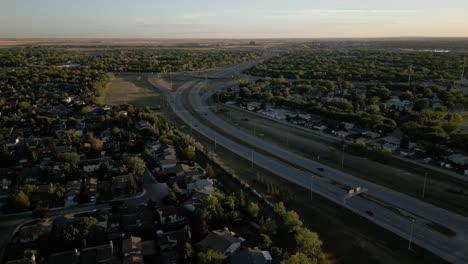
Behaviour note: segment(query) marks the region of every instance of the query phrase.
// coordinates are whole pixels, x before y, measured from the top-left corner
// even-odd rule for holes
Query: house
[[[143,262],[142,247],[142,241],[141,237],[130,236],[129,238],[123,240],[122,243],[122,263],[125,264],[142,264]]]
[[[145,147],[151,151],[151,152],[155,152],[159,150],[161,147],[161,143],[158,141],[153,141],[151,142],[147,142],[145,145]]]
[[[468,165],[468,157],[461,154],[452,154],[447,157],[448,161],[449,161],[455,165],[458,166],[463,167],[467,165]]]
[[[180,225],[187,223],[187,219],[184,211],[180,208],[179,208],[172,206],[163,206],[165,207],[158,208],[157,211],[160,217],[160,223],[163,225],[173,226]]]
[[[191,235],[190,231],[183,229],[175,231],[169,232],[157,231],[158,242],[158,246],[160,250],[162,256],[164,260],[169,260],[171,259],[180,261],[176,263],[180,263],[184,260],[185,248],[185,244],[191,240]],[[171,263],[169,262],[163,262],[166,263]]]
[[[128,175],[122,175],[113,177],[109,180],[110,184],[111,192],[115,195],[119,195],[125,193],[126,193],[129,188],[130,182],[130,175],[126,174]]]
[[[191,166],[187,164],[181,164],[181,167],[186,177],[195,176],[204,176],[206,173],[204,169],[202,168],[197,164],[194,165],[196,166]]]
[[[136,129],[140,131],[144,129],[150,128],[151,126],[151,125],[148,121],[144,120],[140,120],[142,121],[137,122],[135,126]]]
[[[75,250],[60,252],[51,254],[47,259],[47,264],[64,264],[62,263],[69,264],[78,264],[79,262],[79,258],[80,254],[76,248]]]
[[[193,197],[201,201],[202,200],[207,197],[215,193],[216,191],[216,189],[212,186],[208,186],[201,189],[197,190],[193,193]]]
[[[234,233],[225,228],[225,229],[213,231],[208,234],[206,238],[196,244],[195,246],[199,251],[206,252],[210,250],[223,254],[226,257],[236,251],[240,248],[241,244],[244,240],[240,238],[235,237]]]
[[[162,172],[164,172],[165,173],[167,169],[175,167],[177,164],[177,159],[169,159],[167,160],[162,160],[160,161],[160,165]]]
[[[48,219],[44,220],[43,220],[36,224],[28,225],[22,227],[19,232],[17,238],[20,243],[27,243],[36,241],[42,236],[49,233],[51,231],[52,227],[52,221]]]
[[[389,109],[391,108],[401,111],[407,108],[412,106],[412,105],[411,101],[405,100],[401,101],[398,97],[392,97],[392,98],[386,101],[385,104]]]
[[[98,181],[97,178],[89,178],[85,180],[84,191],[90,198],[91,202],[95,202],[97,189],[97,185]]]
[[[213,187],[213,180],[211,179],[200,179],[202,180],[198,180],[192,183],[187,184],[187,191],[191,192],[192,191],[199,190],[203,189],[207,187]]]
[[[345,122],[340,123],[342,124],[343,128],[347,131],[355,127],[355,125],[353,123]]]
[[[135,230],[139,228],[143,228],[148,229],[152,228],[153,222],[153,218],[151,210],[147,207],[139,207],[137,208],[121,208],[119,218],[119,225],[120,229],[127,232]]]
[[[73,149],[72,145],[63,145],[59,146],[56,146],[56,149],[57,153],[63,154],[64,153],[72,152],[73,150]]]
[[[185,243],[190,241],[191,237],[191,232],[187,230],[183,229],[179,230],[170,232],[164,232],[161,230],[157,231],[158,243],[159,247],[162,252],[167,251],[173,250],[177,248],[178,248],[183,251]]]
[[[39,185],[41,186],[37,186],[37,190],[31,194],[30,201],[34,208],[35,207],[48,207],[49,203],[49,194],[48,192],[50,185]]]
[[[114,264],[121,263],[119,257],[114,255],[113,241],[110,241],[108,244],[100,246],[94,247],[84,248],[80,253],[80,264]]]
[[[398,148],[400,145],[401,139],[393,136],[387,136],[389,137],[385,137],[380,140],[385,144],[396,146]]]
[[[65,196],[65,206],[67,207],[72,206],[77,204],[75,197],[77,197],[81,192],[82,184],[80,180],[72,180],[74,181],[69,181],[67,182],[65,187],[66,191]]]
[[[27,168],[22,168],[20,174],[20,179],[26,183],[33,184],[34,184],[38,183],[41,177],[42,173],[40,168],[36,166],[37,167]]]
[[[332,131],[332,133],[336,136],[340,138],[347,138],[350,134],[349,132],[343,131]]]
[[[5,190],[10,189],[11,186],[12,188],[13,180],[16,176],[15,170],[11,169],[0,168],[0,190]]]
[[[257,249],[244,248],[230,255],[229,258],[231,264],[268,264],[272,262],[272,258],[270,253],[267,251],[262,251],[258,249]]]
[[[381,135],[378,133],[371,131],[364,131],[366,132],[362,132],[362,135],[368,138],[375,139],[379,138]]]

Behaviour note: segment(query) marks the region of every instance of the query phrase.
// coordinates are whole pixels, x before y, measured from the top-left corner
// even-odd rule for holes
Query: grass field
[[[130,73],[128,74],[123,74],[117,75],[108,83],[103,91],[100,99],[102,103],[113,105],[116,104],[132,104],[137,107],[150,107],[163,106],[164,102],[159,93],[147,82],[147,75],[141,74]]]
[[[424,176],[426,171],[416,166],[393,159],[390,164],[386,165],[361,157],[345,154],[344,165],[344,170],[354,175],[420,199],[446,209],[468,216],[468,184],[459,180],[432,171],[428,173],[428,179],[424,198],[421,197],[424,183]],[[220,108],[226,110],[218,112],[220,117],[233,124],[244,131],[263,138],[267,141],[283,146],[296,153],[314,160],[318,160],[331,167],[341,168],[341,161],[342,155],[341,151],[334,148],[329,140],[306,131],[260,117],[255,114],[229,108]]]

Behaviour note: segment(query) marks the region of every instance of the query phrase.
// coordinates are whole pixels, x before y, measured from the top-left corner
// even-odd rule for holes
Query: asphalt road
[[[413,242],[452,263],[468,263],[468,219],[445,210],[433,206],[413,198],[323,165],[283,149],[279,146],[271,144],[238,129],[219,118],[215,114],[208,110],[206,103],[200,96],[199,91],[205,84],[208,80],[193,86],[191,82],[181,86],[175,94],[153,84],[169,97],[168,101],[177,116],[195,130],[210,139],[216,139],[217,143],[243,158],[287,180],[310,190],[343,206],[406,239],[412,237]],[[189,98],[193,107],[203,112],[197,117],[191,114],[182,103],[182,92],[192,88]],[[347,187],[358,187],[357,186],[368,188],[367,194],[345,200]],[[434,224],[446,227],[456,232],[456,236],[447,236],[429,227]],[[226,76],[233,75],[248,63],[243,65],[220,70],[216,76]],[[217,132],[206,125],[206,121],[217,127]],[[250,146],[254,146],[259,152],[254,151]],[[324,171],[318,171],[319,166]]]

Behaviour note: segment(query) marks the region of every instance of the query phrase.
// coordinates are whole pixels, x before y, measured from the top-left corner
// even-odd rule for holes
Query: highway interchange
[[[260,59],[225,68],[209,74],[210,78],[203,80],[186,82],[175,91],[171,91],[157,85],[150,76],[148,80],[167,97],[167,101],[176,115],[184,122],[194,130],[241,157],[268,171],[289,181],[312,191],[366,218],[380,226],[406,239],[410,239],[416,244],[452,263],[468,263],[468,219],[448,211],[423,202],[419,200],[364,180],[336,169],[331,168],[312,160],[308,159],[247,133],[224,121],[211,111],[207,99],[214,93],[225,87],[219,87],[201,95],[201,88],[205,87],[212,78],[224,78],[228,79],[239,75],[241,71],[257,63]],[[365,194],[345,199],[349,189],[361,186],[369,191]],[[457,234],[450,236],[433,229],[434,226],[446,227]],[[189,93],[189,103],[195,111],[191,111],[183,102],[182,98],[185,93]]]

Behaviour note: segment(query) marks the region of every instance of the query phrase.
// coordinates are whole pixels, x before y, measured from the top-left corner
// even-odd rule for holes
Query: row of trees
[[[88,67],[94,70],[100,70],[108,72],[166,72],[191,71],[217,67],[238,63],[253,58],[258,55],[256,52],[235,50],[191,49],[167,49],[145,48],[97,48],[95,53],[89,53],[75,49],[51,47],[30,47],[24,48],[4,49],[0,50],[0,67],[35,67],[54,66],[71,61],[76,64]]]
[[[371,81],[376,80],[383,81],[406,82],[410,73],[414,81],[427,80],[435,80],[439,79],[452,80],[458,79],[460,75],[464,57],[468,55],[467,53],[442,53],[411,51],[406,51],[387,49],[356,48],[344,49],[339,48],[327,49],[313,47],[292,50],[259,64],[248,71],[251,75],[275,77],[284,76],[290,79],[322,79],[335,80],[342,78],[351,81]]]

